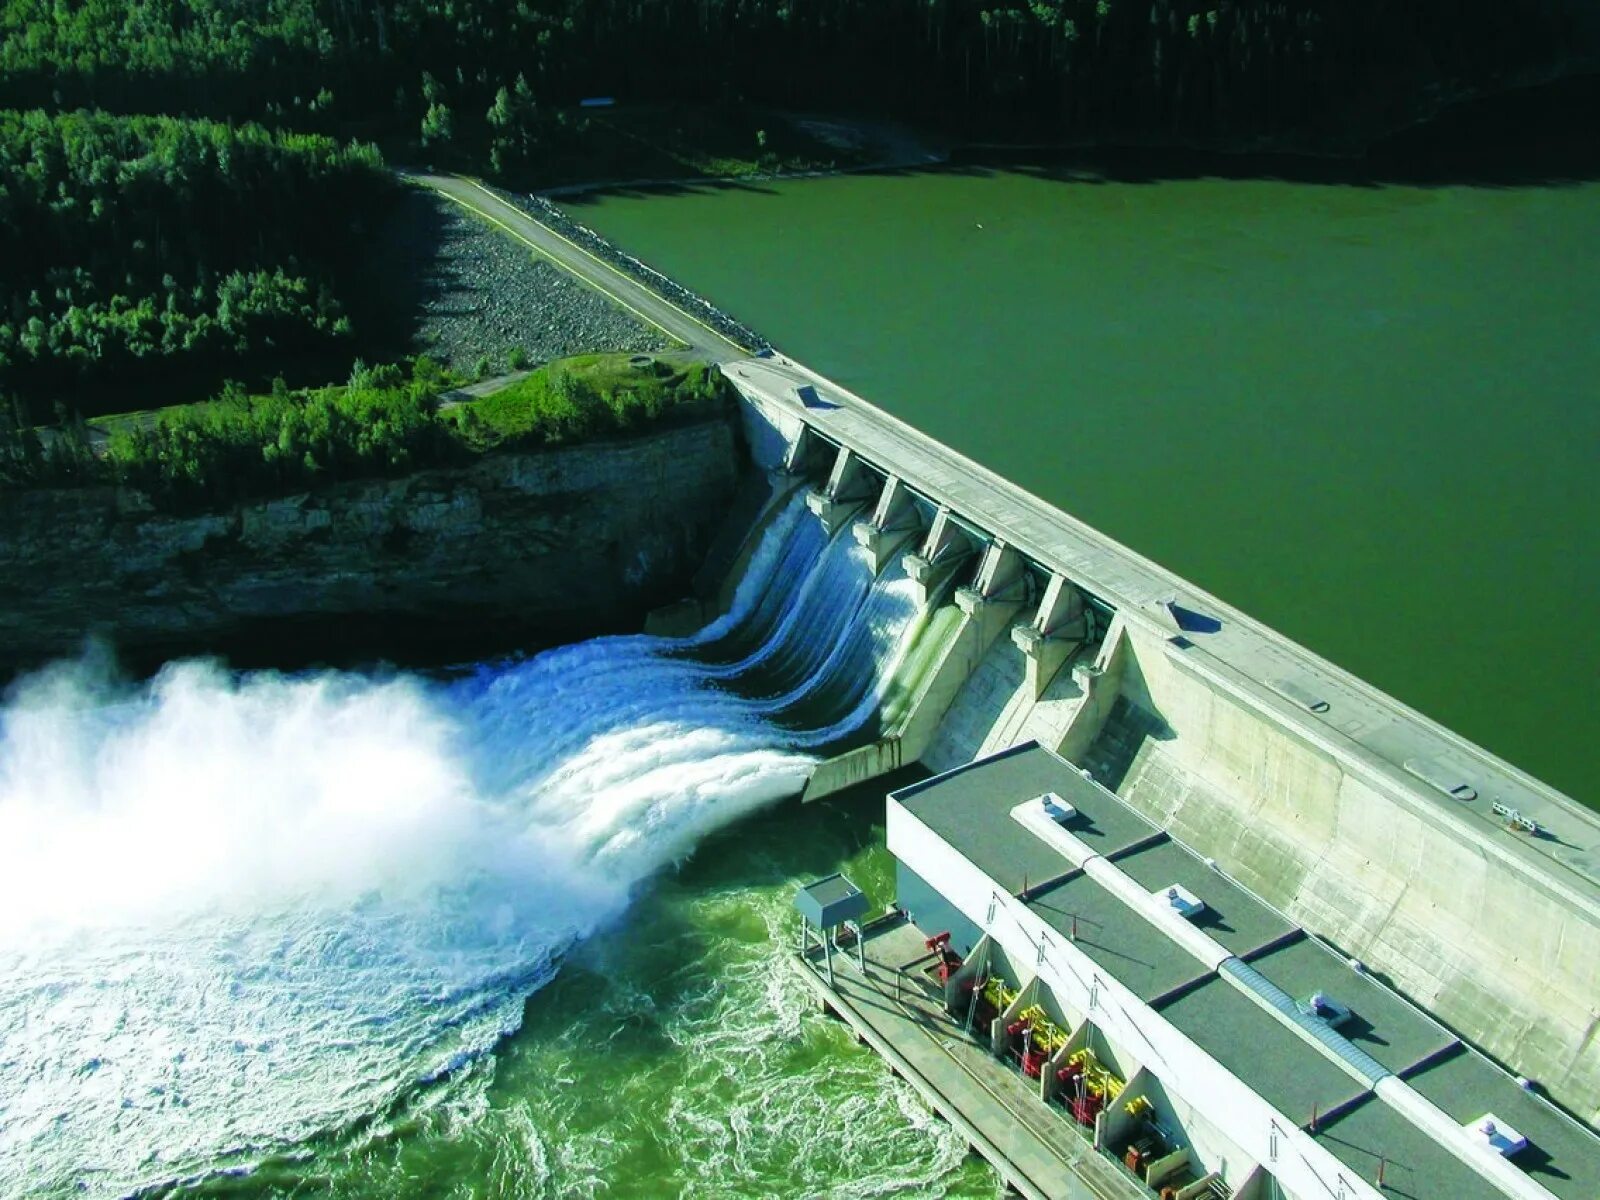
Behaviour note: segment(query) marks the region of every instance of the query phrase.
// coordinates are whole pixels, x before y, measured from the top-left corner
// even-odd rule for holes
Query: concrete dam
[[[884,688],[880,720],[831,745],[806,786],[808,801],[916,762],[935,773],[1031,740],[1085,769],[1134,809],[1388,984],[1543,1093],[1593,1124],[1600,1112],[1600,819],[1577,803],[790,359],[771,353],[723,364],[741,395],[748,449],[773,489],[746,542],[801,495],[827,534],[853,541],[882,579],[904,579],[929,626]],[[660,614],[656,628],[697,625],[727,598]]]
[[[618,633],[441,671],[230,671],[206,661],[172,661],[150,680],[121,680],[87,655],[27,679],[0,710],[0,1005],[18,1018],[0,1027],[0,1194],[128,1196],[178,1188],[387,1192],[432,1179],[436,1150],[518,1195],[597,1192],[624,1178],[717,1179],[746,1194],[833,1194],[850,1177],[881,1193],[974,1182],[970,1151],[1025,1169],[1039,1199],[1592,1200],[1600,1193],[1600,1136],[1600,1094],[1597,816],[794,361],[748,350],[506,205],[498,210],[727,374],[743,398],[732,415],[634,440],[495,461],[469,479],[437,474],[185,520],[82,500],[140,572],[178,580],[132,616],[142,626],[206,596],[164,563],[215,536],[236,565],[207,611],[270,606],[307,562],[330,609],[356,611],[387,584],[389,530],[404,529],[422,604],[508,596],[546,621],[634,595],[622,627],[690,585],[693,595]],[[927,1044],[927,1082],[994,1081],[961,1124],[915,1084],[925,1060],[867,1060],[846,1032],[802,1016],[807,983],[783,986],[784,965]],[[73,604],[137,588],[98,581],[91,538],[55,545],[44,511],[21,539],[88,581]],[[448,1113],[419,1158],[370,1152],[384,1113]],[[835,946],[843,911],[854,923],[844,956],[788,940],[806,920]],[[568,1122],[579,1107],[626,1118],[592,1138]],[[615,1046],[603,1069],[568,1071],[571,1053]],[[850,791],[851,804],[773,807]]]

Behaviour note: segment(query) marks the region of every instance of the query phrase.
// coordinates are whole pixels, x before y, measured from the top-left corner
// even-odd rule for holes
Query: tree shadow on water
[[[1371,144],[1363,156],[1324,156],[1290,153],[1233,153],[1206,149],[1136,146],[1013,149],[981,146],[956,155],[956,165],[969,173],[1003,168],[1069,184],[1147,184],[1206,179],[1243,182],[1266,180],[1313,185],[1374,188],[1387,186],[1504,188],[1570,186],[1600,180],[1600,136],[1595,118],[1600,111],[1600,75],[1589,75],[1455,105],[1426,122]]]

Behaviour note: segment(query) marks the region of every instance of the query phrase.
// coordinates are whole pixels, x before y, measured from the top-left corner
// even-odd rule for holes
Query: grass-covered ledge
[[[253,395],[231,384],[214,400],[66,425],[46,437],[13,419],[0,420],[0,486],[16,488],[117,484],[145,492],[161,510],[184,511],[297,492],[352,479],[403,475],[425,468],[458,466],[499,450],[526,450],[621,438],[724,414],[731,404],[731,387],[714,365],[642,355],[585,355],[550,363],[500,389],[478,397],[453,390],[461,381],[424,357],[407,366],[358,367],[344,386],[292,390],[278,383],[269,393]]]

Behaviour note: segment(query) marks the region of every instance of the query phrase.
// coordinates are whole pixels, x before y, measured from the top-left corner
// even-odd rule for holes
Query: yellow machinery
[[[1068,1040],[1068,1033],[1052,1022],[1040,1005],[1034,1004],[1020,1012],[1020,1019],[1030,1023],[1033,1046],[1048,1056],[1052,1056],[1062,1048]]]
[[[1016,989],[1010,987],[1004,979],[996,975],[990,977],[985,983],[983,989],[983,998],[994,1007],[996,1013],[1002,1013],[1016,998],[1019,993]]]
[[[1114,1074],[1098,1060],[1091,1050],[1083,1048],[1068,1057],[1068,1068],[1080,1067],[1086,1094],[1099,1098],[1105,1105],[1114,1102],[1125,1086],[1125,1081]]]

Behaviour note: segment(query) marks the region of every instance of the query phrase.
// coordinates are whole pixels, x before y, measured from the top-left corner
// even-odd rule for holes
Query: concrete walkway
[[[494,394],[507,388],[532,374],[532,370],[519,370],[485,379],[466,385],[439,393],[438,398],[440,409],[448,409],[467,402]]]
[[[918,971],[900,968],[924,955],[923,934],[903,918],[867,926],[865,974],[853,954],[835,953],[831,986],[817,950],[791,960],[805,983],[899,1074],[995,1168],[1009,1187],[1030,1200],[1149,1200],[1149,1193],[1094,1149],[1090,1141],[1064,1113],[1039,1101],[1036,1085],[993,1058],[947,1016]]]

